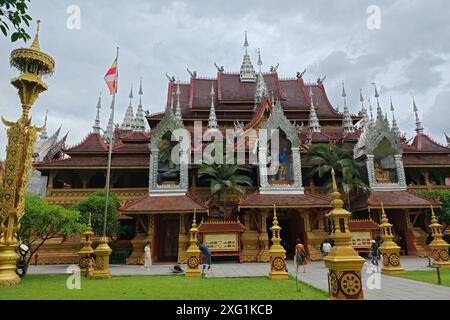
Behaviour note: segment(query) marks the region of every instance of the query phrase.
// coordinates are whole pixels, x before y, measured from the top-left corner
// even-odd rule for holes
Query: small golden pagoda
[[[432,266],[435,267],[449,268],[450,266],[448,251],[450,245],[446,241],[442,239],[443,235],[441,229],[442,225],[438,223],[438,220],[434,212],[433,206],[431,206],[431,212],[432,214],[431,219],[431,223],[429,226],[431,230],[432,234],[433,240],[429,245],[431,256],[433,259]]]
[[[86,275],[91,274],[93,270],[89,270],[91,269],[90,262],[88,257],[94,253],[94,249],[92,247],[93,240],[92,239],[94,234],[93,229],[91,223],[91,216],[90,214],[88,224],[86,230],[83,234],[83,236],[80,241],[80,242],[83,246],[78,253],[80,264],[80,269],[81,275]]]
[[[109,269],[109,257],[112,251],[108,244],[108,240],[106,236],[102,236],[100,240],[99,245],[95,248],[94,253],[96,256],[95,264],[95,268],[90,277],[93,279],[110,279],[112,275]]]
[[[198,230],[196,222],[196,211],[194,208],[194,215],[192,225],[190,231],[189,229],[190,235],[190,245],[187,251],[188,260],[187,261],[187,269],[185,273],[185,277],[200,277],[201,273],[199,268],[200,262],[200,250],[198,246]]]
[[[334,246],[330,251],[328,256],[324,257],[326,267],[330,269],[330,282],[332,299],[346,300],[364,299],[363,290],[363,286],[361,276],[361,270],[365,260],[359,256],[356,250],[352,248],[350,244],[351,236],[348,226],[348,221],[351,213],[343,208],[343,202],[338,191],[336,181],[334,170],[332,168],[332,179],[333,183],[332,204],[333,209],[325,216],[333,222],[331,226],[332,230],[331,237],[334,241]]]
[[[393,225],[389,223],[388,219],[385,212],[383,202],[381,202],[382,213],[381,218],[381,223],[379,226],[382,232],[381,236],[383,240],[382,244],[379,248],[383,256],[383,262],[382,273],[389,274],[400,274],[405,272],[404,268],[401,266],[400,259],[400,248],[393,240],[394,236],[392,230]]]
[[[36,139],[36,133],[44,129],[33,126],[29,117],[29,111],[40,94],[48,89],[41,76],[50,75],[54,72],[55,64],[53,58],[40,50],[39,39],[39,21],[37,21],[37,31],[33,42],[30,48],[22,48],[13,50],[10,59],[10,65],[20,71],[19,76],[11,80],[11,84],[18,89],[18,94],[22,104],[22,114],[20,119],[15,122],[8,121],[1,117],[2,122],[7,128],[8,142],[6,152],[5,170],[2,183],[2,192],[0,199],[0,285],[8,286],[18,284],[20,280],[16,273],[17,249],[19,243],[17,236],[20,220],[24,213],[24,204],[33,151],[33,146]]]
[[[271,237],[272,244],[269,250],[270,256],[270,260],[271,268],[269,274],[269,278],[273,280],[284,280],[288,279],[288,273],[286,270],[286,265],[285,261],[286,255],[286,251],[281,244],[281,240],[280,234],[281,228],[278,224],[278,221],[276,211],[276,206],[274,203],[273,224],[270,229],[272,232],[272,239]]]

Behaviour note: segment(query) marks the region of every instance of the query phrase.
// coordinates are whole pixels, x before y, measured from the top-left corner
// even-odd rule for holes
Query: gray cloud
[[[119,69],[119,90],[115,121],[121,122],[128,102],[128,94],[132,82],[137,88],[140,75],[144,81],[144,108],[154,112],[161,111],[165,102],[167,86],[166,72],[184,81],[188,80],[186,66],[204,76],[215,76],[214,60],[228,71],[238,71],[242,58],[243,31],[248,30],[252,61],[256,63],[256,50],[260,47],[265,68],[280,62],[279,74],[284,78],[309,67],[305,79],[313,81],[318,77],[327,74],[326,86],[331,102],[341,104],[341,80],[345,80],[351,112],[357,113],[359,88],[364,88],[365,95],[373,95],[372,82],[376,81],[380,89],[382,105],[387,112],[389,96],[393,96],[401,130],[411,135],[414,123],[410,97],[415,94],[426,130],[442,142],[444,130],[448,130],[450,69],[450,25],[448,19],[450,4],[447,0],[415,1],[406,0],[360,1],[249,1],[130,1],[126,4],[104,0],[89,1],[47,0],[33,0],[31,6],[31,15],[42,20],[41,31],[41,47],[55,58],[57,67],[54,76],[48,79],[49,91],[43,94],[31,111],[35,123],[42,124],[46,109],[49,109],[49,132],[55,131],[61,123],[64,130],[70,130],[69,144],[77,143],[90,131],[95,115],[95,107],[99,92],[103,92],[102,126],[106,125],[110,103],[103,77],[114,58],[116,46],[120,46]],[[0,51],[0,113],[9,119],[18,118],[20,110],[15,90],[8,83],[16,74],[8,65],[10,51],[18,46],[1,39],[3,45]],[[76,3],[81,9],[81,30],[66,29],[67,7]],[[367,30],[367,7],[373,4],[380,6],[382,22],[380,30]],[[0,138],[0,158],[4,157],[5,136],[2,128]]]

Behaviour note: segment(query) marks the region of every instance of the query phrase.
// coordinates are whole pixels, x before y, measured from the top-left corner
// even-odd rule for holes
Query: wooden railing
[[[104,191],[104,189],[49,189],[47,191],[46,198],[45,198],[48,203],[62,205],[67,207],[87,197],[91,194],[100,191]],[[121,205],[129,201],[131,201],[139,197],[144,195],[148,192],[148,188],[114,188],[110,190],[117,196],[117,197]]]

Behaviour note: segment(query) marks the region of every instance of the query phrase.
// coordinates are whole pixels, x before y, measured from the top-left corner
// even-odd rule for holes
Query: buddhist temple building
[[[120,201],[120,223],[132,230],[119,238],[131,250],[126,262],[130,264],[142,264],[145,241],[152,241],[153,260],[159,262],[187,262],[186,250],[189,244],[188,232],[195,211],[201,236],[212,246],[214,256],[235,259],[241,262],[269,262],[270,229],[275,204],[283,242],[288,256],[292,256],[296,239],[301,239],[312,259],[321,259],[320,244],[330,235],[330,224],[325,215],[331,209],[331,199],[323,178],[306,174],[317,164],[306,161],[309,148],[316,144],[351,144],[354,159],[364,164],[364,179],[369,190],[352,200],[353,224],[359,236],[366,231],[373,238],[380,220],[382,202],[394,231],[402,240],[403,254],[427,256],[427,211],[431,205],[440,208],[440,201],[420,195],[419,190],[449,189],[450,165],[450,148],[433,140],[422,127],[416,102],[412,102],[411,110],[416,115],[416,134],[409,142],[399,131],[394,114],[394,106],[391,101],[392,121],[384,114],[378,91],[375,86],[376,116],[371,115],[373,106],[366,107],[364,94],[360,94],[361,108],[358,114],[349,113],[344,85],[342,89],[343,107],[341,112],[331,103],[327,95],[324,78],[312,83],[306,83],[301,72],[292,78],[283,78],[277,72],[277,66],[265,72],[260,51],[255,68],[247,51],[249,44],[246,35],[242,64],[239,72],[228,72],[218,65],[215,77],[200,77],[194,72],[186,83],[169,79],[167,87],[167,100],[160,113],[148,114],[143,111],[143,90],[141,81],[137,106],[131,89],[124,119],[119,125],[109,121],[102,131],[99,118],[100,98],[97,104],[97,114],[92,130],[86,129],[86,137],[76,145],[59,150],[64,156],[39,157],[34,166],[46,180],[45,199],[51,203],[70,206],[93,192],[104,190],[108,156],[107,133],[113,131],[111,189]],[[202,164],[195,161],[195,157],[209,147],[209,141],[195,139],[196,123],[201,123],[201,132],[224,133],[229,129],[249,138],[240,144],[237,138],[232,149],[244,148],[248,159],[252,154],[257,160],[256,164],[247,163],[249,169],[246,175],[253,180],[253,186],[243,186],[245,194],[226,191],[218,197],[212,197],[209,183],[198,176]],[[269,162],[273,157],[270,144],[254,143],[259,133],[279,131],[279,167],[274,173]],[[174,142],[173,135],[179,128],[189,132],[194,137],[189,144]],[[177,146],[181,161],[176,164],[170,156]],[[77,251],[67,256],[63,262],[77,262]],[[366,240],[357,238],[354,243],[362,248],[369,245]],[[39,263],[52,263],[50,258]]]

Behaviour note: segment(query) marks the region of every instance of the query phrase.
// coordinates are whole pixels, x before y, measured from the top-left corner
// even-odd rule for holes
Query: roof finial
[[[312,132],[321,132],[321,130],[319,122],[315,109],[313,98],[312,86],[310,86],[309,89],[310,105],[309,124],[309,131]]]
[[[392,100],[392,97],[390,97],[390,110],[392,113],[392,129],[395,133],[395,134],[399,136],[400,135],[400,131],[396,120],[395,117],[394,111],[395,111]]]
[[[140,87],[138,92],[139,96],[139,102],[138,106],[134,120],[134,130],[137,131],[144,131],[145,129],[145,122],[143,109],[142,104],[142,97],[143,93],[142,84],[142,76],[140,79]]]
[[[255,82],[256,80],[256,74],[247,51],[248,46],[247,35],[247,31],[245,31],[245,39],[244,43],[245,51],[242,64],[240,70],[240,81],[243,82]]]
[[[376,84],[375,82],[371,83],[374,85],[375,92],[375,96],[377,103],[377,121],[379,120],[383,120],[382,110],[379,101],[379,95]]]
[[[99,133],[100,131],[100,118],[101,100],[101,92],[100,92],[97,105],[96,108],[97,109],[96,116],[93,128],[94,133]]]
[[[415,131],[419,134],[423,132],[423,128],[418,114],[418,109],[415,100],[414,96],[412,97],[413,101],[413,110],[415,114],[416,122],[416,127]]]
[[[258,63],[260,70],[259,74],[258,72],[257,80],[255,96],[255,108],[256,108],[258,104],[264,96],[268,96],[269,95],[267,87],[265,82],[264,77],[261,71],[261,68],[262,62],[260,58],[258,59]],[[259,49],[258,51],[258,56],[259,54]]]
[[[133,130],[134,128],[134,114],[132,105],[132,101],[134,97],[133,94],[133,86],[131,83],[131,87],[129,96],[130,102],[129,100],[129,105],[126,111],[121,127],[122,130]]]
[[[218,127],[216,115],[215,110],[214,100],[215,98],[214,85],[212,82],[211,89],[211,93],[210,91],[211,99],[211,104],[209,117],[207,129],[217,129]]]
[[[260,49],[258,49],[258,60],[257,64],[259,67],[259,73],[261,73],[261,69],[263,64],[260,53]]]
[[[39,38],[40,24],[41,21],[39,20],[37,20],[37,26],[36,33],[35,37],[31,46],[31,48],[38,50],[40,50]]]
[[[343,119],[342,125],[344,132],[348,133],[350,132],[354,132],[354,128],[353,121],[349,112],[346,99],[346,93],[345,88],[344,81],[342,81],[342,95],[344,104],[344,108]]]
[[[39,136],[40,139],[43,140],[47,139],[48,137],[47,132],[46,128],[47,130],[47,120],[48,114],[48,110],[47,108],[44,122],[43,130]]]
[[[175,113],[175,120],[180,123],[182,122],[182,117],[180,101],[181,92],[180,89],[179,81],[178,80],[176,92],[177,97],[177,101]]]

